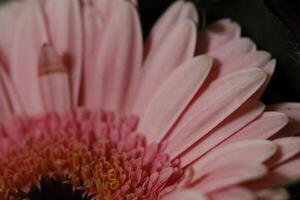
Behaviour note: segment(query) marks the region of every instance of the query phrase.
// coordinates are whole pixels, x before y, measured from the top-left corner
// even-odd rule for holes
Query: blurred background
[[[263,98],[263,101],[268,104],[284,101],[295,101],[300,102],[300,13],[300,0],[189,0],[197,6],[201,20],[201,29],[218,19],[223,18],[230,18],[242,25],[243,35],[251,38],[257,44],[258,48],[269,52],[277,59],[278,63],[275,74],[266,93]],[[144,30],[143,30],[145,37],[149,32],[150,28],[162,13],[174,0],[139,0],[139,5],[140,13]],[[288,187],[293,200],[300,200],[300,184],[294,184]],[[0,0],[0,3],[8,2],[10,0]]]

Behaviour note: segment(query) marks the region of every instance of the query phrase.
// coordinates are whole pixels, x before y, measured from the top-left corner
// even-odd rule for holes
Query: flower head
[[[198,14],[193,4],[180,1],[173,4],[154,26],[147,40],[143,42],[138,14],[137,2],[120,0],[27,0],[8,4],[0,9],[0,26],[5,28],[0,33],[0,95],[1,124],[0,135],[0,199],[95,199],[99,200],[118,199],[190,199],[204,200],[235,199],[239,200],[289,198],[282,186],[299,178],[299,165],[300,139],[293,136],[300,131],[299,103],[284,103],[266,107],[259,100],[273,74],[276,62],[269,53],[258,50],[250,39],[241,37],[239,25],[228,19],[221,20],[203,30],[197,31]]]

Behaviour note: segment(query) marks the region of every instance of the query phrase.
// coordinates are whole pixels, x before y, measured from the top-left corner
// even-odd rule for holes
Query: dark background
[[[278,63],[274,76],[267,91],[263,97],[263,101],[267,104],[285,101],[293,101],[300,102],[300,50],[299,46],[300,38],[300,11],[299,0],[191,0],[198,8],[200,16],[209,24],[216,20],[224,17],[231,18],[236,21],[242,26],[243,34],[244,35],[253,39],[260,49],[267,50],[277,59]],[[152,25],[162,13],[174,0],[139,0],[139,6],[145,37],[147,36]],[[300,200],[300,184],[288,187],[293,196],[294,200]],[[1,3],[5,2],[10,0],[0,0]]]

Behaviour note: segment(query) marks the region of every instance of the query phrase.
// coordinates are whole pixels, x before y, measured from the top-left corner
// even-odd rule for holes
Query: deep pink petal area
[[[38,60],[39,52],[41,47],[44,43],[48,43],[48,38],[42,12],[36,2],[32,1],[26,2],[18,20],[17,19],[14,35],[14,40],[10,60],[10,64],[9,73],[16,87],[18,93],[23,105],[26,112],[30,114],[35,114],[40,113],[44,111],[43,104],[39,90],[38,85]]]
[[[207,198],[203,196],[198,192],[195,190],[184,190],[182,191],[177,191],[166,196],[161,199],[164,200],[180,200],[184,199],[193,200],[208,200]]]
[[[205,80],[212,66],[212,59],[206,56],[201,56],[194,59],[189,62],[184,64],[176,69],[163,84],[156,93],[153,98],[150,102],[141,121],[140,125],[138,129],[140,133],[145,133],[148,140],[148,142],[160,142],[166,135],[193,97],[201,86]],[[187,80],[186,77],[190,77]]]

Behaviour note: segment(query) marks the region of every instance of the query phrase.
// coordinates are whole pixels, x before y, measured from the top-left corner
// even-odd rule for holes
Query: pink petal
[[[41,92],[44,104],[46,110],[52,112],[52,111],[61,113],[66,111],[71,108],[71,97],[68,77],[67,70],[58,54],[52,46],[46,45],[42,47],[40,57],[40,64],[39,75]]]
[[[214,148],[226,139],[259,116],[263,111],[265,107],[262,103],[254,101],[249,101],[243,105],[236,111],[233,113],[214,129],[206,136],[202,139],[190,150],[181,156],[181,163],[183,167],[189,164],[193,161]]]
[[[176,191],[169,194],[163,197],[162,200],[184,200],[182,199],[191,200],[208,200],[205,196],[201,195],[198,191],[192,190],[182,190],[180,191]]]
[[[84,25],[83,32],[84,45],[83,66],[84,64],[83,73],[83,79],[82,83],[83,91],[82,90],[83,96],[83,101],[84,103],[90,94],[90,89],[92,86],[92,80],[94,73],[94,69],[96,64],[98,49],[100,43],[100,39],[102,34],[102,30],[104,25],[102,20],[94,5],[89,1],[83,1],[82,3],[83,27]]]
[[[256,185],[258,186],[264,187],[269,186],[281,186],[285,185],[290,184],[299,180],[300,178],[300,169],[299,171],[300,165],[300,158],[299,156],[294,159],[288,161],[290,162],[286,162],[280,165],[273,169],[272,170],[270,174],[266,178],[261,180],[261,185],[259,184]]]
[[[212,171],[207,176],[200,180],[198,184],[195,187],[200,190],[199,191],[203,193],[207,193],[215,191],[234,185],[240,184],[247,181],[257,179],[267,174],[267,168],[262,165],[256,164],[258,165],[247,163],[249,164],[239,163],[230,163],[229,165],[223,166]]]
[[[217,149],[211,152],[204,157],[196,161],[192,166],[195,172],[194,177],[194,181],[204,176],[208,173],[228,164],[233,163],[255,164],[264,162],[273,155],[277,151],[277,146],[271,142],[264,140],[247,140],[225,146]]]
[[[277,133],[279,131],[288,123],[288,119],[287,116],[281,113],[277,112],[264,112],[260,117],[239,131],[225,142],[224,145],[239,141],[250,139],[267,139],[271,137]]]
[[[245,188],[239,187],[230,187],[230,188],[214,192],[210,195],[210,198],[213,200],[256,200],[256,198],[254,194],[252,192]]]
[[[264,189],[257,192],[257,197],[258,195],[259,200],[286,200],[290,199],[290,197],[288,191],[285,190],[287,189],[281,188],[274,188],[272,189]]]
[[[94,7],[96,7],[97,10],[103,21],[105,21],[109,20],[109,19],[113,13],[113,11],[116,7],[120,6],[118,5],[124,1],[125,0],[91,0]]]
[[[174,158],[179,155],[196,142],[203,137],[243,104],[263,83],[266,77],[264,72],[258,69],[255,68],[251,69],[243,70],[225,77],[217,81],[213,82],[186,112],[173,131],[169,140],[170,143],[166,150],[172,158]]]
[[[156,50],[151,52],[148,56],[145,62],[143,69],[143,73],[141,79],[141,85],[138,91],[138,95],[133,108],[133,114],[141,114],[144,110],[150,99],[153,95],[159,86],[177,67],[186,61],[191,59],[194,54],[196,39],[196,28],[194,23],[190,21],[185,21],[178,24],[169,34],[166,40],[163,41],[160,46]]]
[[[238,24],[234,23],[229,19],[223,19],[216,22],[205,29],[203,31],[199,32],[198,38],[197,50],[197,54],[206,54],[207,52],[211,52],[214,49],[235,38],[239,38],[241,33],[241,30]]]
[[[144,115],[141,120],[138,130],[141,133],[145,133],[149,143],[153,141],[160,142],[161,140],[167,133],[196,93],[206,78],[212,66],[212,61],[210,57],[205,56],[201,56],[195,58],[179,67],[174,71],[158,90],[150,102],[146,110]]]
[[[46,16],[50,34],[51,40],[58,52],[62,57],[66,67],[69,71],[70,75],[70,79],[72,87],[72,102],[75,106],[78,104],[80,88],[81,77],[82,71],[82,55],[83,51],[82,48],[83,44],[82,39],[82,25],[80,9],[79,1],[70,1],[53,0],[49,1],[46,1],[45,8]]]
[[[11,109],[10,102],[5,90],[5,86],[3,84],[2,79],[0,82],[0,113],[0,121],[1,123],[6,121],[7,120],[12,117],[13,113]]]
[[[253,51],[251,52],[250,52],[237,59],[233,59],[223,64],[223,62],[219,72],[218,77],[221,77],[236,71],[247,68],[251,68],[255,67],[262,68],[266,65],[267,65],[270,59],[271,59],[271,55],[267,52],[261,51]]]
[[[29,114],[38,113],[42,112],[44,110],[42,101],[38,86],[38,56],[40,49],[43,44],[48,42],[46,29],[45,24],[41,11],[39,7],[35,2],[30,1],[26,3],[24,11],[21,13],[16,25],[16,32],[15,30],[14,40],[11,57],[11,67],[10,74],[18,92],[23,105],[26,110]]]
[[[235,59],[238,57],[242,56],[250,52],[252,52],[256,50],[256,47],[254,43],[250,39],[246,38],[236,38],[238,39],[234,39],[215,49],[207,53],[209,55],[216,59],[220,62],[229,61],[227,60]]]
[[[11,114],[20,114],[24,113],[24,110],[22,106],[21,105],[20,100],[17,94],[16,89],[13,84],[12,81],[0,63],[0,83],[5,91],[5,94],[8,99],[9,106],[10,108]],[[4,103],[3,105],[5,105]],[[7,109],[6,107],[5,109]],[[4,96],[3,97],[4,99]]]
[[[300,104],[296,103],[282,103],[278,104],[272,105],[268,107],[269,110],[273,110],[278,111],[284,113],[289,117],[289,121],[287,126],[279,133],[275,136],[278,137],[287,136],[291,136],[296,134],[300,132]]]
[[[136,6],[138,5],[138,0],[128,0]]]
[[[16,23],[20,17],[20,13],[22,13],[22,8],[24,8],[24,4],[21,0],[20,2],[11,2],[4,5],[1,5],[0,12],[0,25],[1,29],[0,34],[0,60],[3,65],[9,70],[10,58],[13,44],[13,40],[12,33],[14,33],[16,28]]]
[[[288,160],[293,157],[299,153],[300,153],[300,138],[298,137],[283,137],[285,138],[280,138],[273,141],[273,142],[279,146],[278,151],[276,155],[267,163],[269,167],[270,166],[273,167],[277,165],[277,166]]]
[[[90,90],[87,101],[88,105],[94,107],[98,107],[101,102],[105,109],[115,111],[119,111],[125,106],[123,104],[132,84],[136,83],[138,74],[142,63],[142,39],[139,21],[135,8],[129,2],[125,2],[120,3],[118,8],[115,10],[114,14],[108,22],[102,36],[98,53],[96,66],[94,66],[94,75],[92,79],[93,87],[88,89]]]
[[[265,91],[268,85],[271,80],[272,77],[275,70],[276,64],[276,60],[272,59],[274,60],[269,61],[265,66],[261,67],[266,73],[267,74],[267,78],[264,84],[256,93],[253,97],[253,99],[260,99],[262,95]]]
[[[189,20],[194,21],[196,24],[198,21],[198,13],[196,9],[192,3],[188,3],[183,1],[176,1],[176,2],[172,4],[164,14],[157,22],[154,26],[150,34],[146,44],[146,55],[150,54],[158,48],[164,40],[166,40],[170,33],[170,30],[172,30],[178,22]]]

